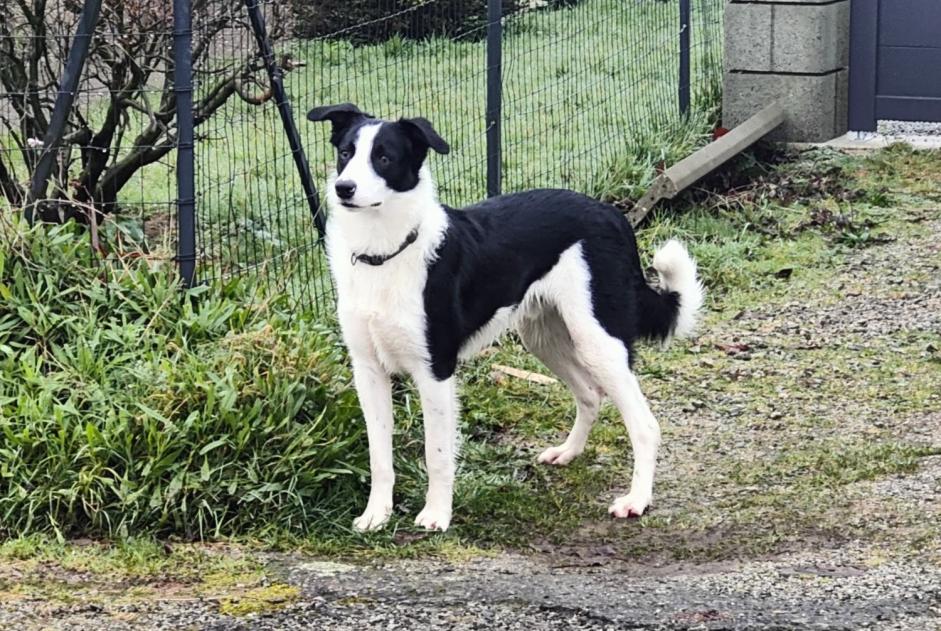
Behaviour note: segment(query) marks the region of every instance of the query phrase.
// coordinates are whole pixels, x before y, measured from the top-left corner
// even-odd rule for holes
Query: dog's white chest
[[[375,302],[368,306],[363,305],[360,313],[365,314],[368,329],[372,343],[381,362],[391,371],[413,371],[416,367],[416,362],[424,362],[427,357],[427,348],[423,302],[420,291],[406,292],[399,290],[379,293]]]
[[[427,349],[423,327],[420,322],[410,322],[402,320],[390,321],[380,316],[370,316],[368,326],[372,343],[381,362],[390,372],[412,372],[416,369],[419,362],[426,363]]]
[[[416,369],[419,362],[426,363],[428,358],[424,309],[423,290],[426,275],[422,273],[415,274],[415,268],[410,266],[390,266],[386,268],[351,269],[348,274],[338,274],[338,310],[347,343],[352,346],[366,343],[389,372],[410,372]]]
[[[358,354],[377,359],[388,372],[425,373],[431,364],[426,333],[426,319],[424,295],[429,263],[443,238],[447,227],[447,215],[439,205],[414,202],[399,208],[387,202],[379,213],[346,213],[335,210],[328,223],[327,251],[337,290],[337,308],[344,339],[354,357]],[[352,254],[357,252],[394,254],[379,265],[372,265],[364,261],[353,262]],[[406,238],[401,227],[420,224],[421,228],[416,239],[395,253]],[[397,238],[380,240],[374,237],[386,233],[397,234]]]

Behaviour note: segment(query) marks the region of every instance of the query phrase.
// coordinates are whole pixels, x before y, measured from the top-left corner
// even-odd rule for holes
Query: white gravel
[[[890,136],[900,137],[901,136],[941,136],[941,122],[919,122],[897,121],[879,121],[877,129],[878,133]]]

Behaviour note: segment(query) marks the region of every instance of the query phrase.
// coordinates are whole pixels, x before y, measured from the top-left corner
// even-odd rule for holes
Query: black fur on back
[[[429,267],[424,299],[427,322],[426,334],[435,377],[443,380],[453,375],[461,346],[501,308],[519,305],[530,285],[548,273],[564,251],[579,242],[591,276],[591,293],[594,316],[609,334],[623,341],[631,358],[635,338],[665,338],[675,325],[679,301],[674,291],[661,294],[649,287],[643,274],[634,234],[628,220],[614,207],[575,192],[553,189],[541,189],[491,198],[461,210],[446,208],[450,224],[435,261]]]

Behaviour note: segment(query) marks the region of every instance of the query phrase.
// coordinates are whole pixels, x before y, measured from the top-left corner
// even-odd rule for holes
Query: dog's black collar
[[[418,226],[409,233],[403,242],[396,251],[390,254],[374,255],[353,253],[351,256],[351,264],[354,265],[358,262],[362,262],[374,266],[379,266],[398,255],[410,245],[415,242],[418,236]]]

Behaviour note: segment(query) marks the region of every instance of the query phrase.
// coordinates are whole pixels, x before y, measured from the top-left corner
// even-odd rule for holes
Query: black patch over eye
[[[352,154],[349,150],[340,150],[339,155],[340,159],[345,160],[347,160],[351,158]]]
[[[419,174],[427,149],[419,155],[414,143],[399,124],[383,123],[374,137],[369,159],[374,169],[385,181],[390,189],[399,192],[412,190],[420,180]]]

